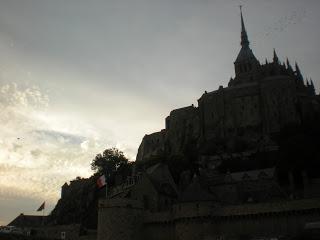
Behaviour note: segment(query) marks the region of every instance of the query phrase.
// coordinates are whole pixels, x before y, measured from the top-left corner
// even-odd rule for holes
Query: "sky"
[[[239,4],[243,5],[244,18],[251,46],[256,57],[263,63],[267,57],[271,61],[274,47],[281,61],[288,57],[292,64],[297,61],[304,76],[312,79],[318,92],[320,85],[319,75],[320,49],[318,45],[320,41],[319,15],[320,1],[316,0],[115,0],[0,0],[0,225],[7,224],[19,214],[34,214],[43,201],[47,202],[46,214],[51,211],[59,198],[62,185],[78,176],[87,177],[91,175],[90,164],[95,155],[110,147],[118,147],[130,160],[134,160],[143,135],[164,129],[164,119],[173,109],[195,104],[203,92],[216,90],[220,85],[227,86],[230,77],[234,76],[233,63],[240,49],[240,21]]]

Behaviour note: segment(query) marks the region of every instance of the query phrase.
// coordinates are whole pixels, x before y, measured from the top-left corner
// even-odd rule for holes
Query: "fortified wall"
[[[202,240],[235,239],[241,239],[241,237],[248,237],[244,239],[250,239],[254,237],[273,238],[283,236],[292,237],[302,233],[306,224],[320,220],[320,199],[297,200],[256,204],[251,204],[224,206],[220,206],[213,202],[205,202],[183,203],[174,205],[171,211],[154,213],[147,211],[143,211],[142,205],[135,201],[120,199],[100,200],[99,222],[103,227],[98,228],[98,240],[114,240],[118,239],[125,240],[134,239],[163,240],[191,240],[198,239]]]

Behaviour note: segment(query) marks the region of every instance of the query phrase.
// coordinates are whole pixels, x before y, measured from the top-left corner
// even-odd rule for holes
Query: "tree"
[[[94,172],[95,170],[95,175],[100,175],[104,174],[109,185],[109,186],[114,184],[116,174],[117,175],[119,175],[124,179],[131,174],[132,168],[132,164],[125,156],[122,151],[119,150],[115,147],[104,150],[102,154],[97,154],[96,156],[91,163],[91,168]]]

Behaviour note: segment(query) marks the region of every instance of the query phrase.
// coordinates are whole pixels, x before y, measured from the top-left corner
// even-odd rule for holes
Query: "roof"
[[[249,47],[244,47],[246,46],[242,47],[235,61],[236,62],[242,62],[247,61],[252,62],[252,61],[256,62],[258,61],[254,55],[252,51]]]
[[[48,216],[30,215],[24,215],[22,212],[21,214],[8,224],[8,226],[25,227],[38,227],[43,225],[47,222]]]

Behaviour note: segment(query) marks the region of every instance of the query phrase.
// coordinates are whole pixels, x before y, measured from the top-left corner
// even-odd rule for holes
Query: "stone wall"
[[[297,92],[295,83],[293,79],[289,77],[285,76],[279,76],[275,77],[271,77],[261,80],[261,100],[263,104],[262,110],[264,130],[265,132],[270,133],[279,132],[281,128],[287,125],[300,123],[299,114],[296,105],[300,97]]]
[[[164,151],[165,135],[165,130],[161,130],[163,131],[153,133],[148,135],[145,135],[139,147],[137,156],[136,161],[140,162],[144,160],[150,159],[153,157],[155,157],[163,155]]]
[[[31,234],[34,236],[46,239],[58,239],[73,240],[77,240],[79,239],[80,231],[80,224],[72,224],[70,225],[64,225],[48,226],[39,228],[35,228],[31,230]]]
[[[181,155],[185,150],[186,145],[191,142],[198,139],[200,135],[199,128],[200,127],[199,122],[199,118],[198,109],[193,106],[189,106],[183,108],[172,110],[170,114],[166,119],[166,148],[167,154],[172,155]]]
[[[227,206],[220,206],[213,202],[193,202],[174,205],[171,211],[161,212],[143,211],[141,202],[127,199],[100,200],[99,209],[98,240],[127,240],[131,239],[160,240],[192,240],[197,239],[201,240],[218,239],[242,239],[239,237],[248,237],[244,239],[263,237],[296,236],[302,233],[306,223],[320,221],[320,199],[310,199],[286,201],[273,202],[254,204],[247,204]]]
[[[249,216],[210,218],[182,219],[175,223],[175,240],[212,239],[241,239],[242,236],[245,239],[269,237],[268,238],[283,236],[297,236],[302,233],[306,223],[320,220],[320,212],[310,212],[302,213],[294,212],[279,214],[273,214],[271,213],[263,215],[256,215]]]
[[[320,221],[320,203],[319,199],[311,199],[307,200],[299,200],[257,204],[249,204],[229,206],[218,206],[214,203],[210,202],[196,203],[188,203],[175,205],[173,211],[173,215],[167,214],[148,216],[145,220],[146,229],[148,229],[146,239],[161,239],[190,240],[197,239],[201,240],[218,239],[241,239],[241,237],[247,237],[244,239],[249,239],[255,237],[265,237],[296,236],[303,232],[304,227],[306,223]],[[160,231],[171,235],[162,235]],[[152,235],[155,233],[156,237]]]
[[[97,240],[140,240],[142,235],[143,220],[142,215],[143,215],[142,204],[140,201],[133,200],[121,198],[114,199],[100,200],[99,204],[98,223]]]

